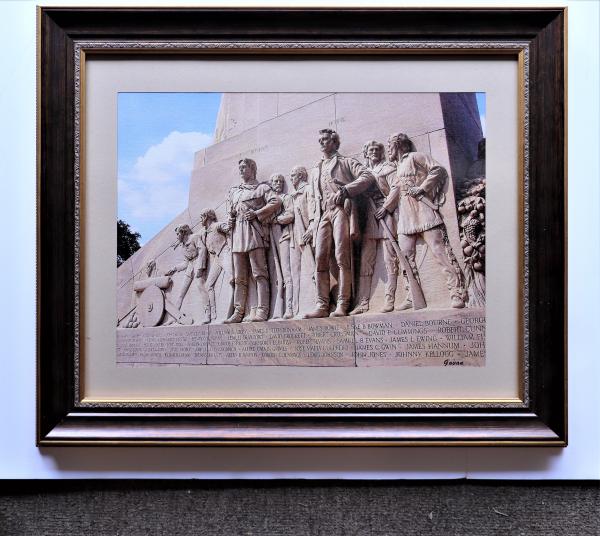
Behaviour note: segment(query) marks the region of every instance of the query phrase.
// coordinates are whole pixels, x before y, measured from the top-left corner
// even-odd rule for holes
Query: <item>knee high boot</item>
[[[270,291],[268,279],[261,277],[256,279],[257,291],[257,305],[254,317],[251,321],[256,322],[267,321],[269,312],[270,305],[269,307]]]
[[[316,272],[315,276],[317,291],[317,303],[315,309],[312,311],[302,316],[306,319],[315,318],[321,318],[329,316],[329,289],[330,285],[329,272],[321,271],[323,272]]]
[[[284,289],[285,293],[285,312],[282,319],[289,319],[293,318],[294,314],[293,309],[293,286],[291,281],[286,282]]]
[[[207,289],[208,299],[208,303],[205,307],[205,317],[202,323],[205,324],[209,324],[211,321],[216,319],[216,305],[214,288]]]
[[[247,294],[248,289],[246,284],[236,283],[234,289],[234,300],[233,298],[234,309],[233,313],[228,319],[223,322],[227,324],[232,323],[238,323],[242,321],[244,316],[246,304]]]
[[[385,313],[394,311],[395,296],[397,287],[397,281],[398,275],[393,273],[388,275],[388,280],[386,284],[385,293],[385,297],[384,304],[381,311]]]
[[[406,292],[406,297],[402,303],[398,308],[399,311],[411,309],[413,308],[412,295],[410,291],[410,287],[408,278],[406,273],[403,269],[403,274],[404,284]]]
[[[363,276],[361,274],[359,284],[358,302],[356,306],[349,314],[352,315],[356,315],[368,312],[369,308],[370,293],[370,289],[372,280],[372,275]]]
[[[335,317],[340,317],[347,316],[350,303],[351,289],[351,270],[348,268],[340,268],[338,282],[338,297],[336,309],[330,316]]]

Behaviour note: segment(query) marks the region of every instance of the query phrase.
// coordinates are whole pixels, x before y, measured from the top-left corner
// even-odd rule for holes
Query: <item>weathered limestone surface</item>
[[[485,311],[481,309],[447,309],[307,320],[294,320],[226,325],[176,326],[117,330],[117,364],[188,365],[305,366],[339,367],[408,366],[483,366],[485,362]]]
[[[400,314],[368,315],[355,320],[355,333],[357,366],[483,366],[485,362],[485,311],[481,309],[451,309],[449,310],[425,310]]]
[[[350,317],[335,319],[295,320],[229,325],[213,325],[209,326],[208,365],[269,365],[292,366],[355,366],[355,355],[353,323]]]
[[[171,327],[125,329],[117,329],[117,364],[138,363],[157,364],[202,365],[207,363],[208,326],[177,326]]]

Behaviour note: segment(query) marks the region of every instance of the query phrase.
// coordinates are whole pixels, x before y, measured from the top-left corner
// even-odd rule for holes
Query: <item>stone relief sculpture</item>
[[[406,134],[399,133],[391,136],[388,142],[388,151],[390,160],[397,163],[397,176],[389,195],[377,213],[379,219],[384,219],[387,213],[397,213],[398,225],[398,244],[401,250],[406,253],[414,273],[419,274],[415,261],[417,238],[423,238],[446,277],[447,286],[450,294],[450,305],[454,308],[462,308],[465,304],[465,293],[462,273],[450,245],[443,220],[438,210],[445,200],[443,188],[448,178],[446,170],[429,155],[416,151],[413,143]],[[406,303],[400,305],[400,310],[413,307],[413,298],[409,292]]]
[[[117,326],[127,328],[138,328],[141,324],[141,320],[136,310],[138,299],[140,295],[134,288],[133,295],[133,307],[121,318],[117,321]],[[147,279],[155,277],[157,273],[157,268],[155,260],[153,259],[145,263],[142,270],[142,278]]]
[[[330,262],[332,250],[335,258],[334,273],[337,278],[337,305],[331,316],[338,317],[347,315],[350,308],[353,276],[352,272],[353,262],[352,253],[354,240],[358,239],[359,227],[357,210],[352,200],[375,184],[376,180],[372,172],[355,159],[342,156],[338,152],[340,145],[339,135],[333,129],[324,129],[319,132],[319,142],[323,156],[310,182],[310,225],[303,237],[304,242],[312,241],[315,251],[316,270],[317,302],[314,310],[306,314],[304,318],[320,318],[329,316],[330,296]]]
[[[353,315],[366,313],[369,309],[372,279],[375,267],[377,244],[381,244],[383,249],[383,255],[387,278],[385,293],[385,300],[381,312],[390,312],[394,310],[395,298],[399,266],[399,261],[394,248],[394,243],[396,239],[396,222],[393,214],[386,213],[382,219],[376,219],[376,211],[382,207],[385,200],[390,193],[395,178],[396,164],[385,161],[385,148],[383,144],[376,141],[368,141],[363,148],[363,154],[367,162],[367,166],[376,177],[376,183],[364,194],[367,199],[366,208],[366,224],[362,236],[357,306],[349,313]],[[390,231],[390,236],[385,232]]]
[[[459,195],[460,200],[457,204],[457,210],[459,217],[460,236],[465,262],[465,283],[468,293],[468,307],[483,307],[485,303],[485,209],[486,202],[485,195],[486,188],[485,167],[485,138],[478,143],[478,159],[472,164],[467,172],[465,181]]]
[[[156,262],[152,260],[145,266],[146,278],[136,283],[134,288],[138,303],[148,287],[157,287],[166,302],[165,309],[169,314],[163,325],[192,323],[180,309],[194,279],[198,279],[198,290],[208,295],[201,324],[213,323],[217,317],[215,286],[221,275],[229,290],[229,313],[225,323],[283,318],[289,320],[299,313],[299,296],[303,254],[308,257],[317,294],[317,304],[302,318],[317,318],[364,314],[370,310],[371,286],[378,250],[382,251],[386,277],[384,301],[377,312],[394,312],[398,274],[402,272],[407,293],[405,301],[395,310],[419,309],[426,306],[415,258],[417,238],[423,238],[446,278],[452,308],[463,308],[467,299],[471,308],[485,304],[485,175],[485,139],[479,145],[479,158],[471,167],[464,182],[457,208],[460,220],[460,235],[466,267],[466,281],[450,246],[440,208],[445,199],[443,189],[448,177],[446,170],[429,155],[417,151],[406,134],[393,134],[388,141],[388,161],[383,143],[371,139],[362,148],[366,164],[339,154],[340,137],[333,129],[324,129],[319,132],[319,144],[323,155],[310,177],[306,168],[298,164],[290,172],[292,191],[286,194],[285,176],[276,172],[268,182],[258,182],[256,161],[246,158],[237,162],[241,183],[231,188],[226,200],[227,222],[219,222],[213,209],[202,209],[199,220],[200,230],[195,234],[187,223],[176,227],[177,241],[172,249],[181,248],[182,260],[165,271],[164,276],[157,276]],[[124,327],[159,325],[163,321],[140,312],[137,304],[118,324]],[[173,285],[172,275],[184,272],[172,303],[165,296],[165,291]],[[246,306],[250,281],[256,285],[257,304],[250,312]],[[331,278],[338,280],[334,311],[330,310]],[[270,306],[270,282],[272,278],[277,291],[272,312]],[[358,214],[359,202],[363,211],[362,224]],[[354,265],[359,267],[358,277],[353,276]],[[269,256],[272,261],[273,273],[269,274]],[[153,289],[153,300],[161,300]],[[355,278],[359,284],[353,294]]]
[[[202,209],[199,219],[200,228],[195,234],[188,223],[175,227],[177,241],[172,249],[181,249],[182,259],[159,276],[154,259],[144,265],[145,278],[134,284],[135,306],[117,322],[120,327],[132,328],[151,325],[192,324],[192,319],[180,310],[194,279],[198,279],[198,291],[207,295],[201,324],[209,324],[217,320],[217,301],[215,287],[221,276],[226,290],[218,301],[229,303],[225,324],[283,318],[288,320],[299,314],[300,279],[304,275],[302,258],[306,255],[317,297],[315,307],[301,318],[339,317],[370,312],[371,290],[377,255],[381,251],[385,273],[384,300],[375,312],[386,313],[426,307],[415,257],[417,239],[422,237],[445,276],[452,308],[479,307],[485,304],[485,140],[479,144],[479,158],[468,171],[458,197],[459,229],[466,270],[463,275],[449,242],[440,209],[445,199],[443,191],[448,175],[445,169],[428,154],[417,152],[407,134],[393,134],[388,141],[388,160],[383,143],[371,139],[363,145],[365,164],[339,154],[340,137],[333,129],[319,130],[319,143],[323,157],[310,173],[299,164],[290,170],[291,188],[287,194],[285,178],[280,172],[271,175],[269,182],[258,182],[256,161],[246,158],[239,160],[238,167],[241,182],[230,189],[226,201],[227,222],[219,222],[214,209]],[[407,299],[395,309],[397,282],[400,272],[404,279]],[[248,290],[251,283],[256,286],[256,307],[247,308]],[[172,276],[183,271],[172,302],[167,297],[174,284]],[[275,284],[274,308],[270,307],[270,282]],[[353,272],[355,265],[359,270],[356,278]]]
[[[136,296],[134,308],[128,313],[128,317],[123,326],[127,328],[152,327],[176,323],[182,325],[193,325],[193,319],[180,310],[183,299],[191,283],[190,278],[186,275],[175,304],[165,294],[173,286],[172,274],[178,271],[188,270],[189,263],[186,256],[186,260],[168,271],[168,275],[159,275],[154,258],[145,264],[143,270],[143,278],[135,282],[133,288]],[[191,230],[188,225],[176,227],[178,238],[177,246],[184,241],[187,245],[185,252],[191,256],[192,248]]]
[[[281,207],[273,216],[270,228],[270,237],[271,253],[275,264],[277,293],[273,318],[291,319],[294,315],[293,308],[293,284],[291,270],[291,260],[290,253],[293,234],[294,206],[292,197],[288,194],[283,193],[285,182],[284,176],[280,174],[273,174],[270,179],[271,188],[281,202]]]
[[[256,161],[246,158],[239,161],[240,184],[231,188],[226,201],[226,209],[229,217],[227,230],[231,233],[234,283],[233,304],[233,313],[224,323],[240,323],[244,318],[248,293],[248,274],[249,268],[256,285],[257,295],[257,306],[252,321],[264,321],[268,319],[270,293],[268,268],[265,250],[270,245],[269,234],[269,225],[271,217],[279,210],[282,204],[281,200],[267,183],[259,183],[256,178],[257,168]]]
[[[175,232],[177,236],[177,241],[172,249],[182,248],[183,260],[166,271],[164,276],[170,276],[178,272],[184,272],[184,277],[174,304],[179,310],[195,276],[195,268],[198,255],[197,240],[198,236],[193,234],[191,229],[188,223],[175,227]]]
[[[252,127],[253,116],[230,129],[232,122],[223,115],[213,146],[196,152],[187,210],[119,269],[117,284],[117,328],[117,338],[117,363],[125,366],[170,365],[257,365],[339,367],[384,366],[481,366],[485,364],[485,204],[485,139],[479,143],[477,160],[474,151],[482,130],[472,113],[476,98],[425,95],[411,96],[409,101],[391,94],[384,97],[397,105],[395,114],[371,105],[367,115],[349,113],[363,102],[372,105],[373,96],[345,95],[315,96],[306,109],[305,96],[262,96],[264,102],[275,102],[276,117]],[[298,117],[304,129],[318,133],[318,146],[287,136]],[[230,113],[245,118],[247,96],[231,95]],[[319,129],[319,125],[341,125],[347,156],[340,154],[340,135],[332,128]],[[388,136],[398,122],[409,125],[412,139],[405,132]],[[322,158],[310,165],[319,147]],[[426,103],[420,107],[403,106],[416,101]],[[437,129],[452,119],[452,129]],[[453,113],[440,114],[439,104]],[[454,121],[462,110],[465,121]],[[173,245],[173,226],[178,240]]]
[[[198,234],[198,263],[196,276],[202,280],[208,296],[208,302],[205,309],[205,315],[203,323],[207,324],[215,320],[217,316],[215,285],[223,272],[225,284],[231,287],[230,295],[233,295],[233,285],[232,260],[231,251],[227,239],[228,225],[217,221],[214,209],[204,209],[200,215],[200,224],[202,229]]]
[[[314,272],[315,263],[314,252],[312,246],[312,242],[305,243],[304,236],[310,223],[309,202],[308,173],[305,167],[301,166],[295,166],[290,172],[290,177],[294,190],[291,195],[293,204],[294,216],[290,246],[291,265],[293,284],[293,311],[296,316],[299,312],[299,297],[303,255],[308,256],[308,263]]]

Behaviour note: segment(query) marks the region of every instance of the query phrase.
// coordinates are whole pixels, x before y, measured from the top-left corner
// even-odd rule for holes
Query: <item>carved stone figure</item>
[[[141,324],[141,320],[137,311],[137,307],[140,297],[140,293],[134,289],[133,291],[132,306],[126,314],[118,319],[117,326],[127,328],[138,328]],[[156,260],[152,259],[145,263],[141,271],[141,280],[153,278],[156,276],[157,270]]]
[[[330,263],[332,248],[334,254],[338,275],[338,293],[336,309],[330,316],[346,316],[351,302],[352,276],[352,241],[358,237],[359,232],[357,211],[352,199],[364,192],[374,184],[376,179],[369,170],[355,159],[342,156],[338,152],[340,144],[339,134],[331,129],[324,129],[319,132],[319,142],[323,156],[317,167],[317,171],[311,178],[310,184],[311,192],[310,226],[302,238],[304,242],[312,241],[315,249],[317,297],[317,303],[314,310],[306,314],[304,318],[321,318],[329,315],[330,293]]]
[[[180,310],[180,306],[174,304],[165,296],[165,291],[171,287],[173,283],[172,278],[168,275],[158,275],[155,260],[151,260],[144,265],[145,277],[135,282],[133,288],[136,295],[136,301],[131,318],[135,319],[132,325],[126,327],[137,327],[141,325],[145,327],[153,327],[161,325],[166,316],[166,321],[165,325],[170,325],[174,323],[185,325],[191,325],[193,320]],[[187,235],[183,229],[181,236]]]
[[[483,307],[485,303],[486,282],[485,277],[485,212],[486,198],[485,159],[485,138],[478,143],[478,158],[467,171],[466,178],[459,193],[460,200],[457,205],[459,221],[461,245],[465,261],[465,282],[468,294],[468,307]]]
[[[273,216],[270,231],[271,253],[275,265],[277,294],[273,319],[281,316],[279,310],[283,311],[283,319],[289,319],[293,317],[293,285],[291,269],[290,247],[293,234],[294,209],[292,197],[287,194],[283,193],[285,182],[284,176],[280,174],[273,174],[270,179],[271,188],[281,201],[281,207]]]
[[[270,293],[268,275],[268,268],[265,249],[269,247],[269,223],[272,215],[278,211],[282,202],[267,183],[259,183],[256,178],[257,166],[253,160],[245,158],[239,161],[240,184],[231,188],[226,201],[226,208],[229,218],[227,227],[232,237],[232,246],[234,285],[233,313],[224,323],[237,323],[243,320],[246,308],[248,289],[248,270],[250,269],[256,285],[257,293],[257,305],[253,321],[264,321],[268,318]]]
[[[365,313],[369,310],[369,302],[371,291],[372,277],[374,272],[378,242],[382,245],[384,262],[387,275],[387,280],[385,290],[385,299],[381,311],[386,313],[394,310],[395,298],[399,266],[399,261],[395,251],[393,242],[397,237],[395,220],[393,214],[387,213],[382,220],[378,220],[375,214],[378,209],[382,207],[385,200],[390,193],[392,185],[395,179],[396,165],[385,160],[385,148],[383,144],[376,141],[369,141],[364,145],[363,152],[367,165],[376,178],[376,184],[363,195],[367,198],[366,209],[366,222],[361,244],[360,274],[357,305],[349,314],[353,315]],[[391,232],[391,236],[385,233],[384,225]]]
[[[388,153],[390,161],[397,162],[397,174],[395,182],[381,209],[377,210],[377,217],[381,219],[388,213],[394,213],[397,208],[398,230],[398,243],[401,249],[407,256],[415,274],[418,274],[415,258],[417,238],[422,237],[445,275],[452,308],[464,308],[465,293],[462,273],[450,245],[443,220],[438,210],[444,201],[443,187],[448,179],[447,171],[430,156],[424,153],[417,152],[412,142],[406,134],[399,133],[391,136],[388,142]],[[412,307],[412,299],[409,292],[406,302],[399,308],[403,309]]]
[[[227,234],[228,228],[227,224],[218,222],[214,209],[204,209],[200,214],[200,222],[203,230],[198,234],[198,260],[196,277],[200,278],[208,295],[208,303],[205,310],[205,317],[203,323],[209,323],[217,318],[215,291],[215,285],[220,275],[224,273],[225,282],[233,287],[232,261],[231,252],[227,240]]]
[[[309,201],[308,173],[305,167],[301,166],[295,166],[290,172],[290,177],[294,190],[291,195],[293,202],[294,216],[293,227],[293,231],[290,243],[290,251],[293,286],[293,308],[294,314],[298,314],[299,310],[299,301],[300,284],[302,269],[302,259],[303,255],[307,256],[309,265],[314,269],[315,264],[314,253],[311,243],[304,243],[303,237],[310,224]]]
[[[197,242],[196,244],[197,235],[193,235],[191,228],[187,223],[174,228],[177,235],[177,241],[172,249],[182,248],[183,261],[165,271],[165,275],[170,276],[178,272],[185,272],[183,280],[180,287],[179,292],[174,302],[175,306],[180,309],[186,294],[193,280],[195,271],[194,269],[198,253]]]

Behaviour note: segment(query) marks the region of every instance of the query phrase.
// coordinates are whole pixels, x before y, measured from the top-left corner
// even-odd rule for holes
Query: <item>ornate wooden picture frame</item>
[[[38,446],[103,445],[230,445],[499,446],[504,445],[565,446],[567,441],[566,374],[567,355],[566,306],[566,10],[561,8],[533,9],[263,9],[38,8]],[[86,68],[90,60],[112,60],[118,58],[176,61],[191,58],[275,61],[324,59],[335,62],[352,58],[369,63],[391,58],[427,62],[459,60],[493,62],[501,58],[516,62],[518,122],[505,135],[517,135],[518,200],[515,205],[518,249],[518,318],[509,319],[517,325],[517,397],[505,400],[493,396],[466,400],[423,397],[416,399],[340,396],[307,400],[239,397],[202,398],[134,396],[100,398],[86,395],[86,347],[94,333],[86,330],[86,311],[94,306],[85,289],[86,271],[84,245],[89,228],[84,197],[91,203],[85,167],[93,150],[86,142]],[[127,327],[137,327],[136,319],[130,316]]]

